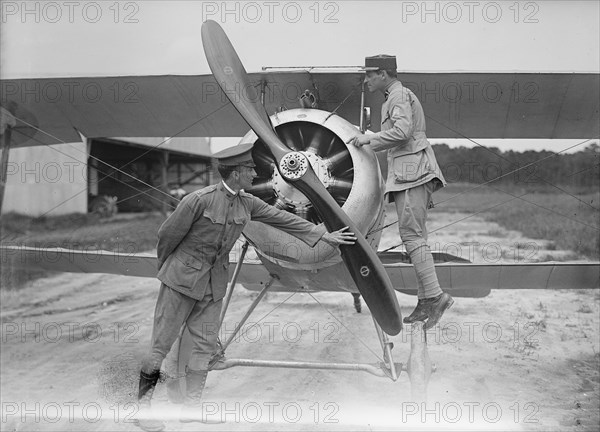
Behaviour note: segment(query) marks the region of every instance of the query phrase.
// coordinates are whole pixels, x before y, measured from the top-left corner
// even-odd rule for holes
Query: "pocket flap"
[[[417,181],[430,173],[429,165],[429,161],[424,151],[412,154],[407,154],[395,157],[393,161],[393,172],[396,183],[404,183]]]
[[[179,254],[181,255],[176,256],[177,259],[188,267],[191,267],[198,270],[202,270],[204,266],[208,265],[207,264],[191,255],[184,253]]]
[[[218,224],[225,225],[226,213],[217,208],[209,208],[204,211],[203,215],[211,220],[213,223]]]
[[[245,224],[247,221],[247,216],[242,214],[243,215],[237,215],[233,217],[234,223],[239,224]]]

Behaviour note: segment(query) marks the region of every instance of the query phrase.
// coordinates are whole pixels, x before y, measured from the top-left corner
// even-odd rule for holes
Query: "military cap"
[[[365,58],[365,66],[363,69],[367,71],[386,70],[392,70],[396,71],[397,69],[396,57],[391,55],[379,54],[381,55],[371,56]]]
[[[213,157],[217,159],[220,165],[227,166],[237,166],[241,165],[251,167],[255,166],[252,156],[253,143],[246,144],[242,144],[231,147],[214,154]]]

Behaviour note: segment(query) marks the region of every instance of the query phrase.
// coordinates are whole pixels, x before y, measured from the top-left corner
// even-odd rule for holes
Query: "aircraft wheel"
[[[111,217],[117,213],[117,207],[116,203],[118,198],[105,195],[100,195],[95,197],[94,197],[90,205],[90,211],[94,213],[98,214],[102,217]]]

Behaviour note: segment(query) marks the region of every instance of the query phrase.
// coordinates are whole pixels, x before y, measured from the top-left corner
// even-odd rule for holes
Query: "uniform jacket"
[[[326,231],[324,225],[315,225],[290,213],[276,209],[250,194],[241,191],[235,195],[230,192],[220,183],[194,192],[186,196],[159,229],[157,251],[159,271],[157,277],[165,284],[175,290],[198,300],[202,299],[210,283],[214,302],[224,297],[228,280],[229,254],[247,222],[251,219],[274,226],[300,239],[310,246],[314,246]]]
[[[435,157],[433,150],[426,136],[425,116],[420,102],[411,90],[404,87],[400,81],[395,81],[390,84],[385,93],[386,99],[382,106],[381,115],[381,132],[377,133],[370,137],[372,144],[384,145],[387,149],[388,173],[386,183],[386,193],[404,190],[424,184],[436,178],[440,180],[436,184],[436,190],[443,187],[446,183]]]

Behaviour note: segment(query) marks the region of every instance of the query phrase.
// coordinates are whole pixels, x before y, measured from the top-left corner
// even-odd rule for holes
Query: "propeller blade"
[[[308,160],[302,153],[291,151],[283,144],[273,129],[269,118],[257,95],[239,58],[231,43],[219,24],[210,20],[203,23],[201,33],[206,56],[214,77],[234,106],[257,135],[269,148],[278,163],[278,168],[285,180],[292,182],[309,199],[329,230],[334,231],[346,226],[356,234],[358,241],[353,245],[339,247],[346,266],[376,321],[387,334],[394,335],[398,334],[402,328],[401,312],[389,276],[373,250],[351,220],[340,207],[315,174]],[[236,89],[235,93],[230,89]]]
[[[279,139],[272,128],[269,117],[260,103],[260,99],[255,87],[251,84],[246,71],[230,41],[219,24],[211,20],[207,20],[202,24],[201,33],[203,45],[208,63],[218,84],[234,106],[253,130],[267,145],[278,162],[284,155],[290,151]],[[258,110],[256,105],[260,106]]]

